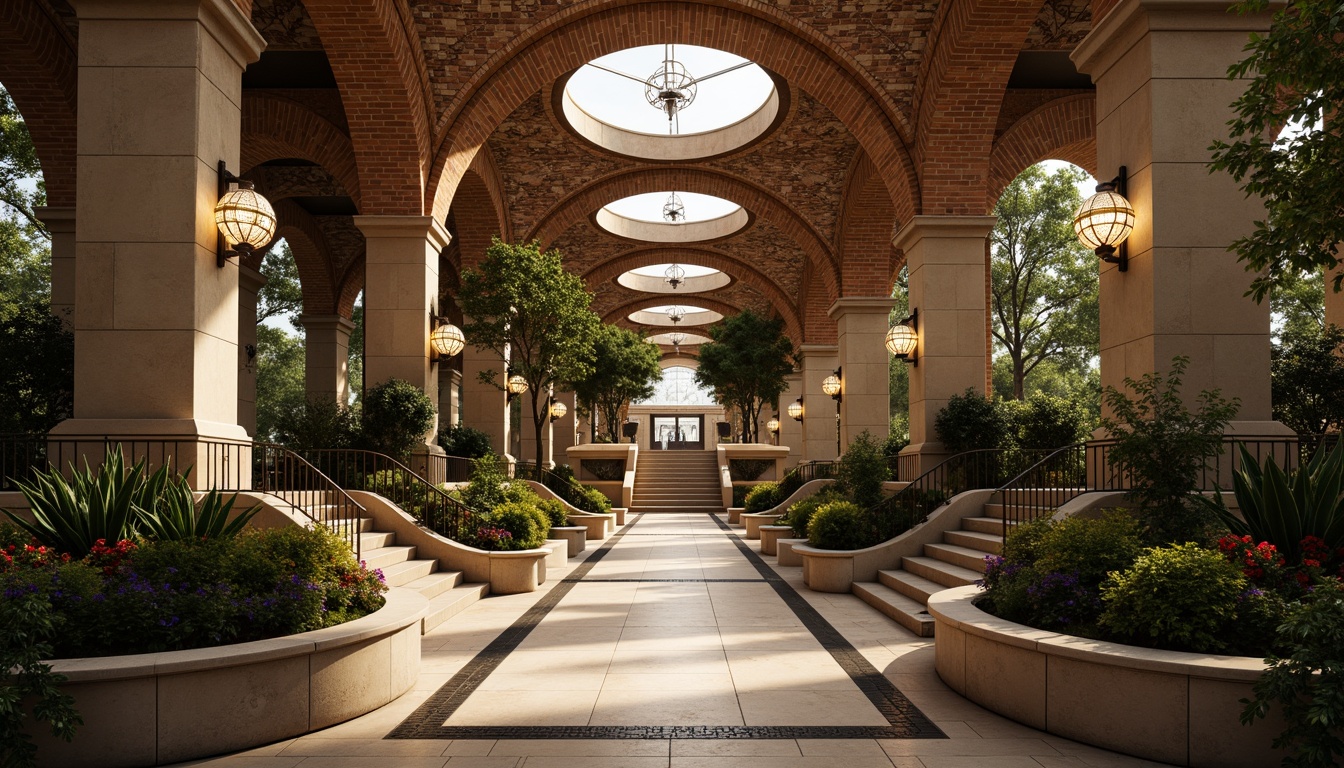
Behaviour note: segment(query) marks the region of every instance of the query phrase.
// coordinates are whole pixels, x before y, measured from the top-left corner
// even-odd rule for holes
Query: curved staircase
[[[637,460],[630,513],[721,513],[725,511],[722,501],[716,452],[702,450],[670,451],[640,450]]]

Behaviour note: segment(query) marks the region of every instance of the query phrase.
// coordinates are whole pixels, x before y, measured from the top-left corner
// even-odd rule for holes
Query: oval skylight
[[[681,273],[669,272],[674,265],[670,264],[660,264],[643,267],[625,272],[616,279],[617,284],[634,290],[651,293],[682,294],[697,293],[714,290],[728,286],[732,281],[730,276],[717,270],[692,264],[678,264]]]
[[[673,346],[675,341],[680,347],[686,347],[698,345],[710,342],[711,338],[707,336],[693,333],[681,332],[679,340],[674,340],[673,335],[677,333],[676,330],[652,335],[647,337],[647,341],[661,345],[668,346]]]
[[[707,325],[717,322],[723,318],[720,313],[700,307],[685,304],[669,305],[651,307],[633,312],[628,315],[628,320],[641,325],[674,328],[682,328],[693,326]],[[670,312],[674,307],[681,311],[681,319],[677,322],[673,322]]]
[[[684,243],[720,239],[734,234],[750,224],[750,216],[741,206],[731,201],[713,196],[688,192],[665,191],[637,194],[609,203],[597,212],[595,219],[598,226],[613,234],[635,240],[669,243]]]

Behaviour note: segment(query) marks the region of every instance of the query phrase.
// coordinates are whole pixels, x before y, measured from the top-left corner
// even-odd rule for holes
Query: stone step
[[[361,551],[366,553],[370,551],[392,545],[396,538],[394,533],[370,531],[359,534]]]
[[[868,604],[920,637],[932,637],[934,633],[934,621],[924,605],[880,583],[868,582],[854,582],[852,586],[852,592]]]
[[[437,570],[437,560],[408,560],[382,569],[385,581],[390,586],[403,586],[432,573]]]
[[[430,600],[422,620],[422,634],[426,634],[478,601],[489,593],[489,585],[485,583],[475,583],[458,586],[439,595]]]
[[[903,570],[883,570],[878,572],[878,579],[880,583],[918,602],[922,605],[926,605],[930,596],[948,588],[943,585],[902,569]]]
[[[1014,513],[1024,515],[1026,520],[1033,520],[1047,514],[1051,514],[1055,511],[1055,507],[1019,507]],[[985,516],[1002,520],[1005,518],[1005,514],[1004,505],[1000,503],[986,503],[983,508]]]
[[[463,582],[463,573],[456,571],[436,571],[406,584],[405,588],[415,590],[427,598],[432,599],[443,593],[460,586]]]
[[[964,530],[957,530],[944,532],[944,539],[946,543],[977,550],[990,554],[1000,554],[1002,546],[1002,539],[1001,535]]]
[[[716,505],[721,504],[722,496],[718,494],[645,494],[635,493],[632,498],[632,503],[637,506],[653,506],[669,504],[685,504],[702,505],[707,503]]]
[[[358,532],[372,532],[374,522],[373,518],[361,517],[357,521],[349,519],[333,520],[325,521],[323,524],[330,529],[339,534],[347,530],[352,523],[356,525]]]
[[[1001,518],[989,517],[969,517],[962,519],[962,529],[965,530],[989,534],[1001,537],[1006,526],[1010,528],[1012,524],[1005,521]]]
[[[361,555],[367,569],[385,569],[390,566],[413,559],[416,553],[416,546],[402,546],[394,545],[371,550],[364,550]]]
[[[726,509],[721,506],[702,506],[698,507],[690,506],[650,506],[646,507],[632,506],[628,511],[632,514],[723,514]]]
[[[983,574],[986,553],[983,551],[953,544],[943,543],[939,544],[925,544],[922,551],[927,556]]]
[[[983,577],[982,573],[948,563],[932,557],[902,557],[902,568],[911,573],[949,588],[974,584]]]
[[[1000,501],[1021,502],[1031,505],[1060,505],[1065,501],[1086,491],[1075,488],[1045,488],[1041,487],[1031,488],[1024,487],[1001,490],[995,500]]]

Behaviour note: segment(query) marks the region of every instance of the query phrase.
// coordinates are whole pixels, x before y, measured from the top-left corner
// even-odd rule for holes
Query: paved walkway
[[[236,755],[193,763],[221,768],[349,768],[369,766],[392,768],[805,768],[842,765],[846,768],[997,768],[1134,767],[1159,765],[1069,742],[1016,724],[969,703],[942,685],[932,670],[932,641],[915,637],[852,596],[815,593],[802,587],[800,568],[778,568],[714,516],[645,514],[532,594],[486,598],[423,638],[423,672],[414,690],[374,713],[314,734]]]

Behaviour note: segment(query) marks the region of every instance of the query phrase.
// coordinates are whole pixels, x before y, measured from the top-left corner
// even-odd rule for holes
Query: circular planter
[[[776,539],[777,561],[778,566],[803,566],[803,558],[801,553],[795,552],[794,547],[806,545],[807,538],[781,538]]]
[[[1005,621],[980,610],[972,602],[981,590],[970,585],[935,593],[927,606],[935,621],[935,667],[942,680],[959,694],[988,709],[1039,730],[1114,751],[1171,764],[1201,768],[1260,768],[1278,765],[1284,754],[1271,748],[1271,742],[1285,727],[1276,714],[1251,726],[1240,725],[1241,699],[1252,697],[1252,687],[1266,669],[1261,659],[1164,651],[1091,640],[1039,630]]]
[[[394,588],[387,593],[385,606],[374,613],[342,625],[286,637],[203,649],[124,656],[54,660],[50,666],[69,680],[61,688],[72,695],[84,723],[71,743],[52,738],[48,730],[34,729],[39,765],[99,768],[161,765],[255,747],[329,727],[382,707],[411,688],[419,676],[421,620],[429,601],[416,591]]]
[[[791,535],[792,529],[790,526],[782,525],[763,525],[759,527],[761,553],[769,555],[777,555],[777,541],[781,538]]]
[[[745,528],[745,539],[751,540],[760,539],[760,528],[764,525],[771,524],[783,515],[776,513],[745,513],[739,516]]]

